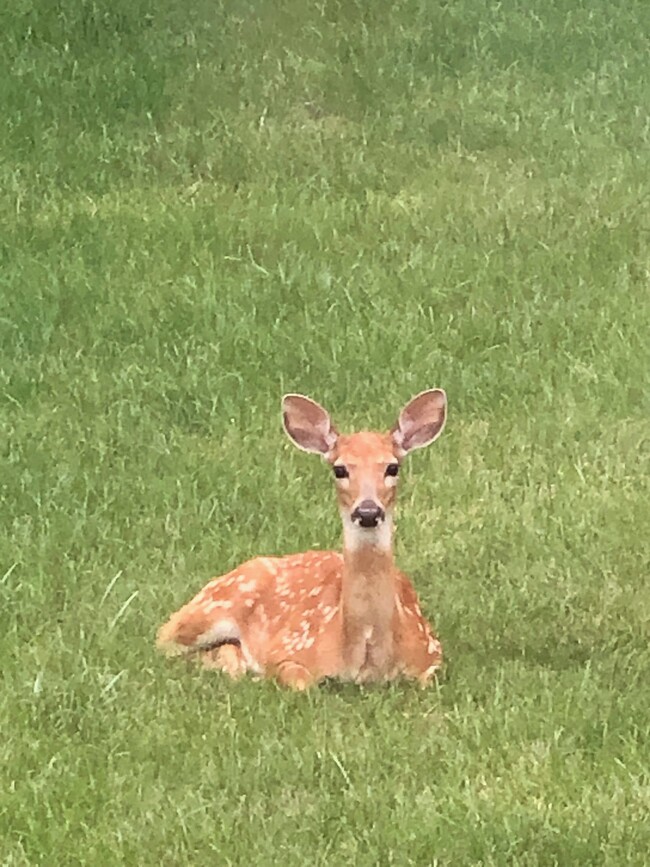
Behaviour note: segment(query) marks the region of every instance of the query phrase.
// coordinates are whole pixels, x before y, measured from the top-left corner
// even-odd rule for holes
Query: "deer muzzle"
[[[360,526],[366,528],[376,528],[385,517],[385,513],[382,507],[372,500],[367,499],[362,501],[356,506],[351,515],[351,519]]]

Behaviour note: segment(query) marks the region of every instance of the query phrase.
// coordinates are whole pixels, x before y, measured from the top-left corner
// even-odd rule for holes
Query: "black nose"
[[[358,521],[360,526],[368,528],[377,526],[380,520],[384,520],[384,510],[372,500],[363,500],[354,510],[351,516],[353,521]]]

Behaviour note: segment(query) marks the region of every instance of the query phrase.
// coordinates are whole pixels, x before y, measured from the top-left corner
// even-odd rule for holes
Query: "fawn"
[[[387,433],[367,432],[339,435],[324,407],[300,394],[287,394],[283,400],[283,421],[286,434],[299,449],[321,455],[333,469],[344,536],[343,554],[332,551],[312,551],[280,557],[258,557],[213,580],[163,625],[158,634],[157,647],[171,655],[198,653],[206,666],[221,669],[235,679],[246,672],[275,678],[281,683],[301,690],[329,676],[356,682],[386,681],[401,677],[417,679],[423,686],[430,682],[442,662],[441,646],[421,612],[415,590],[407,577],[396,569],[392,554],[393,516],[400,463],[410,451],[428,445],[441,434],[446,418],[446,394],[440,388],[419,393],[403,408],[394,427]]]

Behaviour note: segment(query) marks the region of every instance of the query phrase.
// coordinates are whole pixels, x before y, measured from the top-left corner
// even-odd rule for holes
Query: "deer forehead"
[[[352,434],[339,436],[332,459],[333,463],[339,463],[363,466],[370,466],[376,464],[386,464],[396,460],[393,443],[389,433],[384,434],[375,432],[360,432]]]

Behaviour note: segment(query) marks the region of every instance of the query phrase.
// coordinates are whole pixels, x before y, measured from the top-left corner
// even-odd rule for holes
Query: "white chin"
[[[343,516],[344,536],[345,546],[349,549],[353,549],[363,547],[369,545],[376,547],[389,549],[391,547],[392,523],[389,515],[379,521],[377,525],[373,527],[362,527],[358,520],[354,520],[348,515]]]

